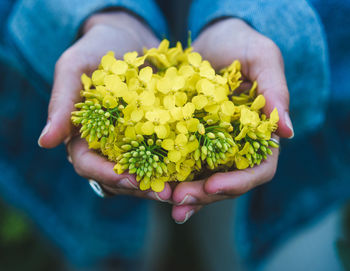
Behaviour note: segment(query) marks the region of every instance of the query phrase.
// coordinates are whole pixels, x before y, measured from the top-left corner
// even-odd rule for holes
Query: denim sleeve
[[[160,10],[153,0],[135,1],[137,0],[91,0],[87,1],[75,0],[19,0],[14,7],[8,25],[8,30],[10,38],[26,60],[32,67],[39,74],[48,82],[52,82],[55,63],[64,50],[69,47],[76,38],[81,25],[87,17],[96,12],[103,9],[113,7],[120,7],[129,10],[143,19],[159,37],[164,36],[167,32],[165,20]]]
[[[199,35],[200,31],[211,22],[220,18],[231,17],[240,18],[249,24],[258,31],[271,39],[280,47],[285,63],[285,71],[291,98],[290,110],[296,136],[302,135],[306,132],[315,131],[324,121],[329,92],[329,73],[327,43],[322,25],[317,14],[305,0],[298,0],[294,1],[284,0],[277,1],[273,0],[194,0],[190,10],[189,23],[189,28],[192,32],[194,38]]]

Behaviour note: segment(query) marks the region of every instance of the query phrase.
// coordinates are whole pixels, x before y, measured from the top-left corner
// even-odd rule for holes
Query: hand
[[[155,47],[159,42],[152,32],[136,18],[125,12],[118,11],[92,15],[83,26],[83,36],[72,46],[64,52],[56,64],[52,94],[49,106],[47,123],[38,141],[40,146],[46,148],[53,148],[63,142],[67,144],[67,151],[77,173],[87,179],[92,179],[98,181],[106,191],[115,194],[124,194],[164,201],[171,197],[171,190],[168,183],[162,192],[158,193],[139,191],[138,183],[133,175],[124,174],[118,175],[113,171],[114,164],[88,148],[85,139],[81,139],[78,132],[71,124],[71,112],[75,110],[74,104],[81,100],[80,93],[82,87],[80,78],[83,73],[90,74],[97,68],[103,55],[111,50],[115,52],[116,58],[122,58],[123,54],[130,51],[142,52],[143,47]]]
[[[289,94],[284,73],[284,66],[282,57],[279,49],[272,41],[257,32],[240,19],[224,19],[209,26],[203,31],[193,44],[194,50],[202,54],[203,58],[209,60],[215,69],[220,69],[229,65],[237,59],[241,62],[243,76],[251,81],[258,81],[258,93],[263,94],[266,100],[266,104],[263,112],[268,116],[275,106],[278,110],[280,118],[276,134],[281,137],[292,138],[294,134],[289,114]],[[176,205],[173,205],[172,216],[179,224],[187,221],[191,215],[199,210],[205,205],[218,201],[237,197],[262,184],[272,179],[276,171],[279,151],[275,148],[272,155],[258,166],[244,170],[234,171],[226,173],[216,173],[207,179],[177,184],[172,197]]]

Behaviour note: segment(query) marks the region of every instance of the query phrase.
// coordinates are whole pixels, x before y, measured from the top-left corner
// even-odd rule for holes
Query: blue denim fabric
[[[41,1],[23,0],[16,2],[9,17],[7,29],[0,39],[0,124],[0,196],[20,208],[25,210],[42,231],[59,246],[70,261],[78,265],[91,265],[103,259],[113,258],[137,263],[144,249],[147,228],[148,210],[147,201],[131,197],[121,196],[111,199],[101,199],[93,193],[87,181],[77,175],[66,158],[66,152],[63,146],[50,150],[42,150],[37,144],[37,139],[46,120],[48,99],[50,92],[55,62],[63,51],[72,44],[84,19],[91,14],[107,7],[121,7],[129,10],[143,18],[160,37],[167,31],[164,19],[159,10],[152,0],[143,1],[142,5],[136,1],[118,0],[72,1]],[[11,6],[7,5],[6,13],[4,8],[0,21],[5,21]]]
[[[46,118],[47,104],[20,73],[8,63],[0,58],[0,74],[5,74],[1,81],[0,94],[0,189],[1,197],[20,208],[25,210],[33,220],[47,236],[60,246],[66,256],[73,262],[79,265],[91,264],[102,258],[114,257],[120,259],[131,259],[139,257],[144,245],[148,206],[146,201],[134,198],[122,196],[105,200],[98,197],[93,193],[87,181],[76,174],[66,158],[66,153],[63,146],[48,151],[39,148],[36,142]]]
[[[207,24],[216,19],[226,17],[236,17],[244,20],[259,32],[273,40],[279,47],[282,53],[285,63],[285,69],[286,77],[291,97],[291,105],[290,103],[291,116],[295,127],[295,136],[303,135],[311,130],[317,129],[322,123],[325,117],[325,110],[327,99],[329,95],[329,78],[327,46],[322,27],[320,23],[317,15],[307,2],[303,0],[292,1],[286,0],[279,1],[269,0],[264,1],[248,0],[221,0],[217,1],[205,0],[194,0],[191,9],[189,19],[189,26],[195,38],[199,33]]]
[[[76,263],[87,264],[109,257],[136,259],[144,247],[148,207],[146,201],[127,197],[102,200],[93,194],[86,181],[76,175],[71,165],[66,161],[64,148],[60,147],[49,151],[40,149],[36,142],[46,118],[47,103],[55,60],[74,40],[81,22],[91,13],[109,6],[124,6],[142,17],[160,37],[166,30],[161,14],[152,1],[124,1],[111,0],[83,1],[19,0],[11,13],[6,41],[6,47],[0,47],[0,168],[0,193],[3,198],[27,212],[44,232],[60,246],[67,257]],[[273,181],[251,192],[239,199],[235,230],[240,254],[245,260],[255,266],[279,244],[300,227],[335,204],[349,196],[349,177],[350,130],[343,124],[349,114],[350,81],[346,75],[350,66],[350,48],[349,35],[350,23],[347,17],[350,10],[349,1],[334,1],[318,0],[310,1],[319,14],[305,1],[274,1],[222,0],[218,1],[195,0],[191,8],[190,27],[195,38],[204,26],[216,18],[231,16],[242,18],[263,34],[274,40],[280,48],[285,59],[287,80],[291,93],[292,118],[295,126],[296,138],[291,141],[283,141],[278,171]],[[328,61],[327,40],[329,44],[330,65]],[[333,79],[329,89],[329,76],[330,72]]]
[[[54,65],[59,57],[72,43],[77,37],[79,28],[86,18],[92,14],[106,8],[113,7],[121,7],[134,13],[143,18],[158,36],[161,37],[167,34],[167,30],[164,18],[158,7],[152,0],[146,0],[141,2],[128,0],[95,0],[91,1],[69,0],[18,0],[13,10],[9,23],[9,32],[16,45],[27,60],[33,67],[47,82],[51,82],[53,78]]]
[[[350,191],[349,176],[350,132],[344,123],[350,123],[350,82],[348,74],[350,73],[350,20],[348,16],[350,9],[350,1],[335,1],[317,0],[311,1],[313,7],[306,1],[272,1],[222,0],[218,1],[202,0],[195,0],[191,9],[189,25],[194,35],[198,35],[201,30],[212,21],[224,17],[237,17],[244,20],[260,32],[273,40],[280,48],[284,58],[286,75],[291,97],[291,113],[296,135],[293,140],[282,140],[281,151],[277,173],[272,182],[255,189],[238,200],[238,210],[235,219],[235,238],[239,253],[248,265],[256,267],[283,241],[307,223],[311,222],[331,207],[349,198]]]

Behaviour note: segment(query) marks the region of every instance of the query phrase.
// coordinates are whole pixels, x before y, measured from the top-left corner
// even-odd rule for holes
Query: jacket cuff
[[[23,56],[42,77],[48,82],[52,82],[55,63],[61,54],[73,43],[77,36],[82,23],[92,14],[104,9],[112,7],[119,7],[132,12],[144,20],[159,38],[167,35],[167,28],[165,20],[160,10],[153,0],[138,1],[122,0],[95,0],[89,1],[67,0],[22,0],[17,2],[9,19],[8,30],[10,37]]]
[[[285,71],[291,98],[290,109],[296,136],[301,135],[306,132],[317,129],[324,122],[326,106],[329,94],[329,78],[327,45],[323,27],[316,13],[305,0],[298,0],[294,1],[284,0],[277,1],[273,0],[220,0],[216,1],[208,0],[194,0],[190,11],[189,26],[194,38],[210,23],[221,18],[230,17],[240,18],[249,24],[259,32],[273,40],[281,50],[285,64]]]

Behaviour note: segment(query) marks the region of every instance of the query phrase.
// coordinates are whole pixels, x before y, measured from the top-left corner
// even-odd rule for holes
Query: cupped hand
[[[271,40],[257,32],[240,19],[229,18],[217,22],[207,27],[193,43],[194,50],[202,54],[203,58],[209,60],[213,67],[218,70],[229,65],[237,59],[242,63],[242,75],[250,81],[257,81],[259,93],[265,96],[266,104],[263,110],[267,117],[275,107],[278,111],[280,119],[276,133],[277,137],[292,138],[294,134],[289,114],[289,94],[285,77],[283,59],[280,50]],[[218,201],[237,197],[247,192],[255,187],[271,180],[276,172],[279,149],[272,149],[273,154],[259,165],[252,168],[224,173],[217,173],[204,180],[180,183],[176,187],[173,192],[172,199],[175,204],[172,211],[172,216],[177,223],[185,223],[191,216],[205,205]]]
[[[162,192],[157,193],[138,190],[138,183],[133,175],[125,174],[117,175],[113,170],[114,164],[95,152],[89,149],[85,139],[81,139],[77,130],[71,124],[71,112],[75,110],[74,104],[81,100],[80,93],[82,87],[80,78],[83,73],[90,74],[97,68],[103,55],[110,51],[114,51],[117,58],[122,58],[124,53],[132,51],[142,52],[143,47],[156,47],[159,42],[150,29],[133,16],[123,11],[102,13],[91,16],[84,24],[82,37],[72,46],[65,51],[56,63],[53,87],[49,106],[47,123],[38,141],[39,145],[44,148],[53,148],[63,142],[67,145],[68,156],[78,174],[87,179],[92,179],[98,182],[108,192],[114,194],[123,194],[165,201],[171,197],[171,189],[168,183]]]

